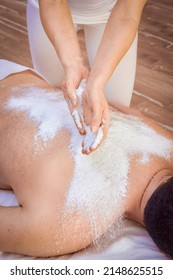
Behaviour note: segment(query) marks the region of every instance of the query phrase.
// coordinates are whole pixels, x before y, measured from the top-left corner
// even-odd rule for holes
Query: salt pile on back
[[[25,112],[28,119],[36,125],[37,131],[33,141],[41,140],[43,144],[43,148],[46,149],[46,144],[50,143],[53,138],[58,135],[58,132],[63,129],[71,131],[70,150],[75,163],[74,174],[66,196],[65,209],[67,216],[70,210],[71,213],[77,209],[82,213],[87,213],[90,221],[92,231],[96,239],[99,235],[100,229],[97,221],[100,220],[100,227],[109,226],[110,221],[114,220],[122,214],[123,210],[123,201],[127,191],[128,185],[128,176],[130,165],[130,160],[133,155],[138,155],[140,159],[138,164],[143,164],[150,160],[151,156],[156,156],[165,158],[169,160],[170,153],[173,149],[173,143],[168,139],[158,134],[151,128],[134,116],[127,116],[118,112],[112,112],[112,118],[108,135],[106,141],[101,145],[97,151],[88,156],[81,154],[81,148],[83,137],[78,133],[65,101],[59,93],[51,92],[38,88],[31,87],[22,89],[20,95],[12,95],[4,106],[6,110],[18,112]]]

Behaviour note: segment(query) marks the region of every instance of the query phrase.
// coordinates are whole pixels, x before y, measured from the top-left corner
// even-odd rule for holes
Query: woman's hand
[[[84,125],[82,119],[82,118],[79,113],[77,117],[74,113],[74,112],[78,112],[74,109],[76,108],[78,104],[78,100],[76,95],[75,92],[78,87],[82,79],[87,79],[88,75],[88,70],[84,65],[82,61],[79,57],[76,61],[70,64],[66,67],[63,81],[61,86],[71,114],[73,118],[79,133],[83,135],[85,133],[84,129]]]
[[[83,146],[83,153],[88,154],[93,151],[96,150],[103,140],[107,135],[109,126],[110,118],[110,114],[108,104],[104,95],[104,90],[101,86],[96,86],[96,83],[92,83],[86,82],[86,87],[83,93],[82,99],[83,109],[83,113],[85,124],[90,126],[90,131],[98,135],[100,134],[100,130],[102,130],[103,134],[103,138],[99,140],[100,139],[96,139],[95,144],[90,147],[88,151],[86,151]]]
[[[63,92],[73,119],[80,134],[84,136],[82,147],[82,153],[88,155],[99,147],[102,142],[107,135],[110,119],[109,109],[108,104],[104,95],[103,89],[94,83],[87,82],[88,70],[83,66],[78,68],[72,67],[68,68],[63,81],[62,86]],[[83,83],[80,82],[83,80]]]

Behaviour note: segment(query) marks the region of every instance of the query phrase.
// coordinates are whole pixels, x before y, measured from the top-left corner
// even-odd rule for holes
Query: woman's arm
[[[42,24],[47,35],[52,43],[61,62],[64,69],[64,78],[62,82],[62,87],[66,99],[70,99],[71,103],[76,107],[77,101],[75,98],[74,92],[79,85],[80,81],[88,76],[88,71],[84,65],[80,47],[78,40],[76,31],[74,26],[69,8],[66,0],[46,0],[39,0],[40,14]],[[72,111],[72,108],[69,109]]]
[[[46,33],[53,45],[64,68],[68,67],[70,64],[79,59],[81,59],[81,52],[76,33],[75,29],[67,3],[65,0],[61,1],[57,0],[39,0],[40,12],[41,20]]]
[[[106,83],[112,74],[118,64],[130,47],[136,35],[138,28],[143,8],[147,0],[118,0],[114,7],[112,11],[109,19],[106,26],[105,31],[98,50],[95,58],[93,66],[91,70],[88,82],[92,81],[99,84],[100,86],[104,87]]]
[[[126,53],[130,47],[136,35],[138,28],[143,8],[147,0],[118,0],[115,5],[112,11],[108,21],[98,50],[91,70],[87,82],[86,89],[84,97],[84,102],[85,106],[84,111],[85,118],[90,125],[93,131],[97,131],[103,119],[105,120],[105,134],[107,134],[108,127],[109,123],[109,116],[107,103],[104,94],[104,88],[107,82],[111,76],[118,64]]]

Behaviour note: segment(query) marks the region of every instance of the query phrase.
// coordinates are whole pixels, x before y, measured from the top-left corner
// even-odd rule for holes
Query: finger
[[[68,106],[70,112],[76,126],[80,134],[83,135],[85,134],[84,124],[83,123],[82,118],[77,110],[77,108],[74,109],[73,105],[72,104],[70,99],[69,99],[67,94],[65,93],[64,92],[64,96]]]
[[[83,113],[84,121],[86,125],[90,125],[92,117],[92,112],[88,104],[87,99],[85,91],[82,96],[82,101]]]
[[[82,149],[82,154],[87,155],[91,154],[90,153],[90,151],[85,151],[87,150]]]
[[[101,125],[102,117],[102,112],[101,107],[97,104],[95,104],[93,108],[93,114],[91,122],[91,130],[94,134],[95,133],[97,132],[100,125]]]
[[[84,144],[82,147],[83,149],[83,153],[88,155],[92,152],[96,151],[100,145],[101,145],[103,141],[107,136],[110,120],[110,115],[108,107],[105,110],[103,115],[101,124],[96,134],[92,134],[95,135],[95,136],[90,143],[90,147],[88,148],[87,149]]]
[[[86,80],[87,80],[87,79],[89,75],[89,70],[85,68],[82,74],[82,78]]]
[[[103,113],[101,126],[103,130],[104,140],[107,136],[110,123],[110,113],[108,107],[104,110],[104,111]]]
[[[86,135],[83,140],[82,147],[82,153],[88,155],[92,152],[96,150],[102,142],[104,138],[103,132],[103,128],[100,126],[97,132],[98,133],[95,133],[91,132],[90,128],[85,131],[87,131]]]
[[[89,154],[90,152],[90,148],[91,146],[94,142],[96,135],[95,133],[91,132],[90,127],[88,126],[86,126],[86,134],[84,138],[83,139],[82,146],[82,150],[83,154]]]
[[[83,112],[84,120],[84,121],[86,125],[90,125],[92,117],[92,111],[90,109],[86,108],[87,109]]]
[[[101,144],[103,141],[104,137],[103,128],[100,126],[98,130],[97,134],[93,143],[90,148],[90,152],[92,152],[96,150]]]
[[[70,110],[71,113],[71,107],[73,107],[71,100],[70,98],[69,100],[69,95],[65,87],[65,86],[62,85],[61,88],[63,90],[63,94],[66,101]]]
[[[73,109],[72,113],[71,114],[75,123],[76,126],[78,130],[81,135],[85,135],[85,131],[84,126],[82,119],[82,118],[77,110],[78,109]]]
[[[67,88],[66,93],[67,91],[68,98],[69,98],[71,102],[73,107],[75,108],[76,107],[78,103],[78,99],[75,93],[75,90],[77,89]]]
[[[71,100],[67,97],[69,96],[65,96],[65,99],[67,103],[70,113],[72,114],[72,113],[74,109],[73,104],[72,106]]]
[[[86,146],[83,140],[82,147],[82,153],[86,155],[88,155],[97,150],[99,146],[100,146],[104,139],[103,131],[102,127],[99,127],[97,134],[95,134],[94,140],[91,142],[89,147]]]

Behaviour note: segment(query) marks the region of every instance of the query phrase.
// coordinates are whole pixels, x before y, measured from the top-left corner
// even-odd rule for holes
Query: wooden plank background
[[[173,0],[148,0],[143,13],[139,30],[139,36],[138,57],[136,78],[131,106],[137,108],[146,115],[173,130]],[[31,58],[28,43],[26,21],[26,0],[0,0],[0,58],[6,59],[29,66],[32,66]],[[81,30],[78,35],[85,56],[84,38],[83,33]]]

